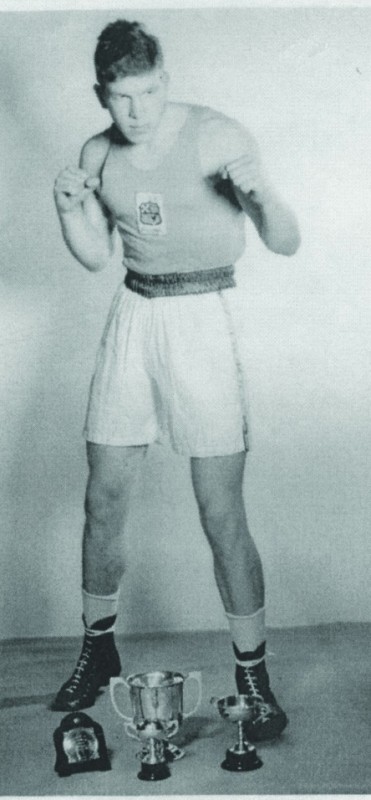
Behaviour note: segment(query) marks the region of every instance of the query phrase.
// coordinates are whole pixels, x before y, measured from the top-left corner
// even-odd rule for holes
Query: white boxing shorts
[[[127,279],[119,288],[114,297],[98,351],[95,371],[91,384],[84,434],[88,441],[112,446],[137,446],[168,440],[176,453],[197,457],[222,456],[248,449],[247,415],[245,381],[241,366],[229,299],[233,288],[211,289],[196,289],[196,293],[185,293],[160,296],[146,295],[133,281],[134,289],[130,288]]]

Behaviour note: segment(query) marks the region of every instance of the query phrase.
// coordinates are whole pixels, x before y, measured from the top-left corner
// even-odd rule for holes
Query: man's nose
[[[130,109],[130,117],[137,119],[140,117],[142,109],[142,103],[141,98],[131,98]]]

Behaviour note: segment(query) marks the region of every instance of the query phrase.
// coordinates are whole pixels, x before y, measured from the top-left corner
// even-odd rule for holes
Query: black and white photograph
[[[18,796],[371,796],[371,411],[371,9],[366,2],[250,2],[138,0],[0,0],[1,267],[0,272],[0,500],[1,603],[0,796]]]

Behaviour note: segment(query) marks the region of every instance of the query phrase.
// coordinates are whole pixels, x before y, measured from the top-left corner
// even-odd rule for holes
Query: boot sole
[[[287,726],[289,721],[285,713],[282,719],[282,716],[274,722],[268,723],[261,723],[262,728],[260,733],[249,726],[244,726],[244,732],[248,740],[252,742],[258,742],[271,741],[277,739],[283,732]],[[268,725],[266,729],[264,729],[264,724]]]
[[[109,684],[111,677],[118,677],[121,673],[121,668],[119,672],[115,672],[103,678],[97,687],[94,696],[88,699],[82,701],[78,705],[74,704],[73,706],[62,702],[58,703],[57,699],[51,703],[48,710],[55,711],[61,711],[72,712],[82,710],[94,706],[96,701],[101,694],[100,690],[106,688]]]

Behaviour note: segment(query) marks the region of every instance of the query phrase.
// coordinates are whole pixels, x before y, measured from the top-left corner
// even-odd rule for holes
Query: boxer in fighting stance
[[[296,219],[265,176],[254,139],[239,123],[207,107],[168,101],[168,79],[159,42],[138,23],[119,20],[106,26],[98,40],[95,55],[97,97],[112,119],[111,127],[89,139],[82,149],[79,167],[67,167],[55,181],[55,200],[65,242],[76,259],[92,273],[104,268],[112,253],[114,228],[122,237],[126,275],[114,298],[100,345],[91,388],[85,429],[89,470],[85,507],[82,598],[85,636],[77,666],[52,703],[53,710],[72,711],[90,707],[109,678],[119,674],[121,667],[113,635],[123,571],[122,541],[132,488],[149,444],[166,435],[175,451],[190,457],[192,481],[202,526],[212,549],[216,581],[230,627],[236,665],[237,692],[250,696],[255,713],[245,732],[253,740],[273,739],[282,732],[288,720],[271,691],[265,660],[264,580],[260,558],[247,526],[242,489],[246,453],[248,446],[244,381],[230,297],[236,290],[233,265],[245,249],[245,214],[250,217],[267,248],[286,257],[295,253],[300,242]]]

